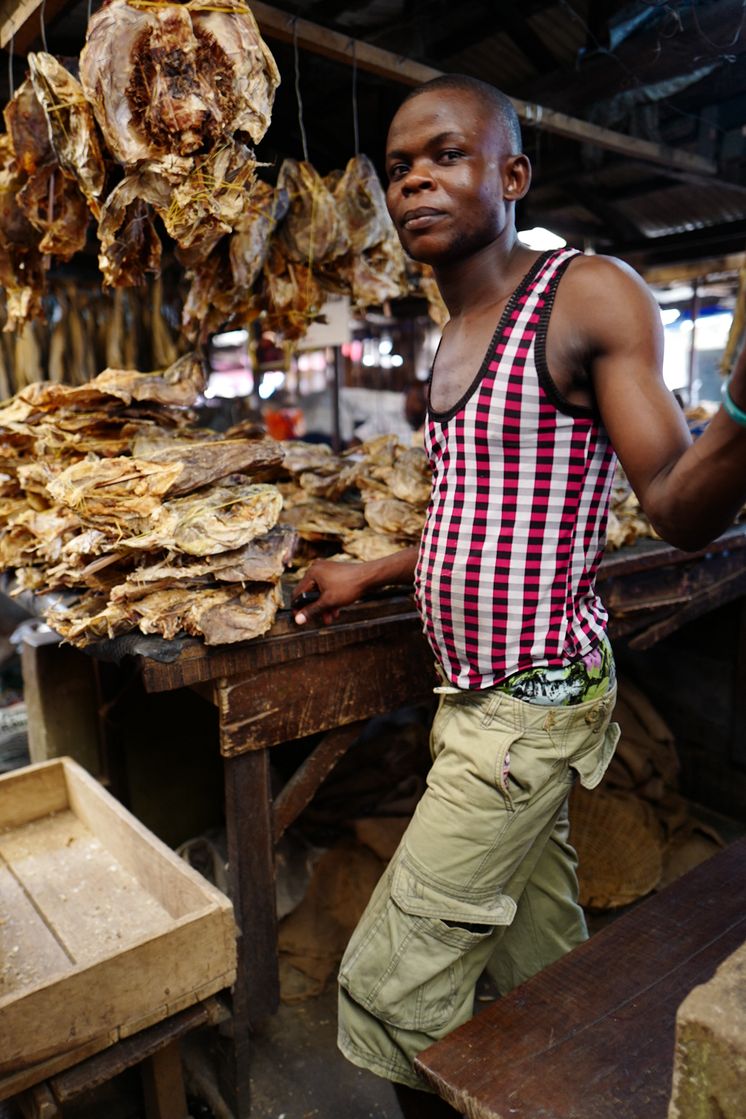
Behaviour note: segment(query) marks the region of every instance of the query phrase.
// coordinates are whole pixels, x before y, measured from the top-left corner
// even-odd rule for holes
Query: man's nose
[[[410,194],[418,191],[432,189],[434,185],[433,180],[431,176],[413,167],[407,174],[402,184],[402,190],[404,194]]]

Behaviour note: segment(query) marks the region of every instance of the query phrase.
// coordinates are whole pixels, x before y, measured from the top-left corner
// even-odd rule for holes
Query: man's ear
[[[525,153],[508,157],[503,171],[504,197],[506,201],[515,201],[524,198],[530,188],[532,172],[530,162]]]

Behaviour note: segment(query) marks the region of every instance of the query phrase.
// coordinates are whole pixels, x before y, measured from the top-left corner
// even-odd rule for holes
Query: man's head
[[[388,177],[387,202],[403,246],[412,257],[438,266],[466,256],[502,237],[510,237],[514,226],[514,202],[524,196],[530,184],[530,164],[521,151],[520,127],[510,100],[495,87],[464,75],[444,75],[411,91],[396,113],[389,130],[386,157]]]
[[[500,120],[511,147],[511,154],[516,155],[522,153],[522,137],[519,119],[511,100],[501,91],[491,84],[470,76],[456,73],[441,75],[412,89],[402,101],[400,108],[415,98],[426,93],[436,93],[440,91],[458,90],[471,94],[487,114],[493,115]]]

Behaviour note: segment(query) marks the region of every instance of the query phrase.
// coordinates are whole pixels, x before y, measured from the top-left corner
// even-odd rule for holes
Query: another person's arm
[[[585,258],[582,268],[569,270],[566,279],[571,300],[569,311],[584,329],[583,345],[588,347],[595,395],[609,437],[646,515],[664,540],[682,549],[695,550],[705,546],[730,526],[746,499],[746,427],[739,425],[721,407],[696,442],[692,442],[684,417],[662,378],[663,336],[659,308],[643,281],[623,264],[604,258]],[[741,351],[731,378],[730,393],[735,404],[746,411],[746,352]]]
[[[302,624],[317,616],[326,624],[333,622],[343,606],[349,605],[371,591],[385,586],[412,584],[418,553],[417,547],[408,547],[383,558],[364,562],[340,562],[332,560],[318,560],[311,565],[298,583],[295,593],[295,599],[307,592],[317,591],[319,596],[315,601],[302,606],[295,614],[296,623]]]

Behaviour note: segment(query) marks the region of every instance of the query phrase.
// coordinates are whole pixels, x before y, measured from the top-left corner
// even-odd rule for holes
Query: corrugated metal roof
[[[677,184],[633,199],[618,200],[614,204],[616,209],[633,222],[644,236],[654,238],[722,225],[746,219],[746,190],[737,191],[715,182],[710,185]]]

